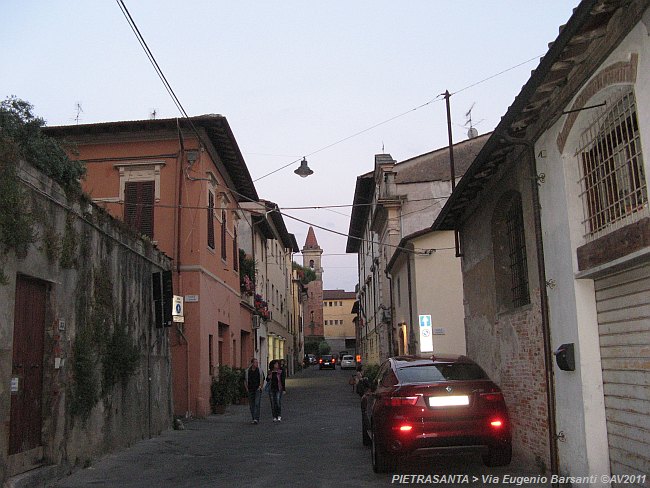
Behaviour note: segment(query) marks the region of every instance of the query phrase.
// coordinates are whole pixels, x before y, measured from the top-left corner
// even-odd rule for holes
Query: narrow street
[[[468,475],[468,479],[456,478],[452,483],[428,482],[437,486],[483,486],[481,475],[493,475],[491,486],[512,486],[516,483],[494,483],[505,475],[518,476],[536,476],[518,469],[516,458],[509,468],[484,468],[479,456],[434,458],[409,462],[392,474],[375,474],[372,470],[369,450],[361,443],[359,398],[347,383],[352,371],[322,370],[312,367],[286,380],[288,393],[283,399],[282,423],[272,423],[268,398],[263,398],[261,424],[251,426],[248,406],[230,405],[225,414],[188,422],[182,431],[166,431],[159,437],[141,442],[122,452],[107,456],[89,468],[80,471],[54,485],[58,488],[115,487],[197,488],[202,487],[260,487],[269,488],[283,486],[312,487],[353,486],[357,488],[407,484],[408,478],[392,479],[397,475]],[[546,486],[533,483],[520,483],[519,486]]]

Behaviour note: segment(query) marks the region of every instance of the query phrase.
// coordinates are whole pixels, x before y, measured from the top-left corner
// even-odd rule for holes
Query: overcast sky
[[[505,112],[567,19],[578,0],[510,1],[393,0],[271,1],[126,0],[127,7],[181,102],[190,115],[217,113],[227,117],[254,179],[305,155],[315,174],[303,180],[292,173],[297,164],[256,182],[259,196],[286,207],[352,204],[356,176],[373,170],[374,154],[384,151],[401,161],[447,145],[445,102],[438,101],[414,110],[448,89],[452,93],[535,57],[535,60],[451,97],[455,141],[466,139],[465,113],[475,103],[472,116],[479,133],[491,131]],[[76,104],[81,104],[80,123],[150,118],[153,109],[161,119],[180,115],[139,45],[115,1],[4,0],[0,36],[0,96],[15,95],[32,103],[49,125],[75,124]],[[357,281],[355,256],[337,256],[345,251],[346,238],[316,228],[316,236],[324,252],[324,287],[352,290]],[[286,210],[287,214],[347,234],[350,208]],[[285,216],[285,222],[302,247],[309,227]],[[331,147],[326,147],[403,113],[404,115]]]

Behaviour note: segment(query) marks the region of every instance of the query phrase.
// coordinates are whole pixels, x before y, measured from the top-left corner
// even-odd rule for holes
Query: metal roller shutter
[[[602,366],[610,461],[612,474],[628,474],[641,475],[650,473],[650,265],[646,264],[606,276],[595,281]],[[650,480],[646,480],[645,486],[650,486]]]

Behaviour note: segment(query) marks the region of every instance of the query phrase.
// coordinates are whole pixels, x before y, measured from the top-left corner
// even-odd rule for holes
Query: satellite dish
[[[472,139],[478,136],[478,132],[476,128],[474,127],[470,127],[467,134],[469,139]]]

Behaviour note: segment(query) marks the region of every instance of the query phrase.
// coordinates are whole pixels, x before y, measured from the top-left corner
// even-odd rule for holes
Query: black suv
[[[322,369],[321,370],[325,368],[335,369],[336,359],[331,355],[322,355],[320,359],[319,360],[319,369]]]

